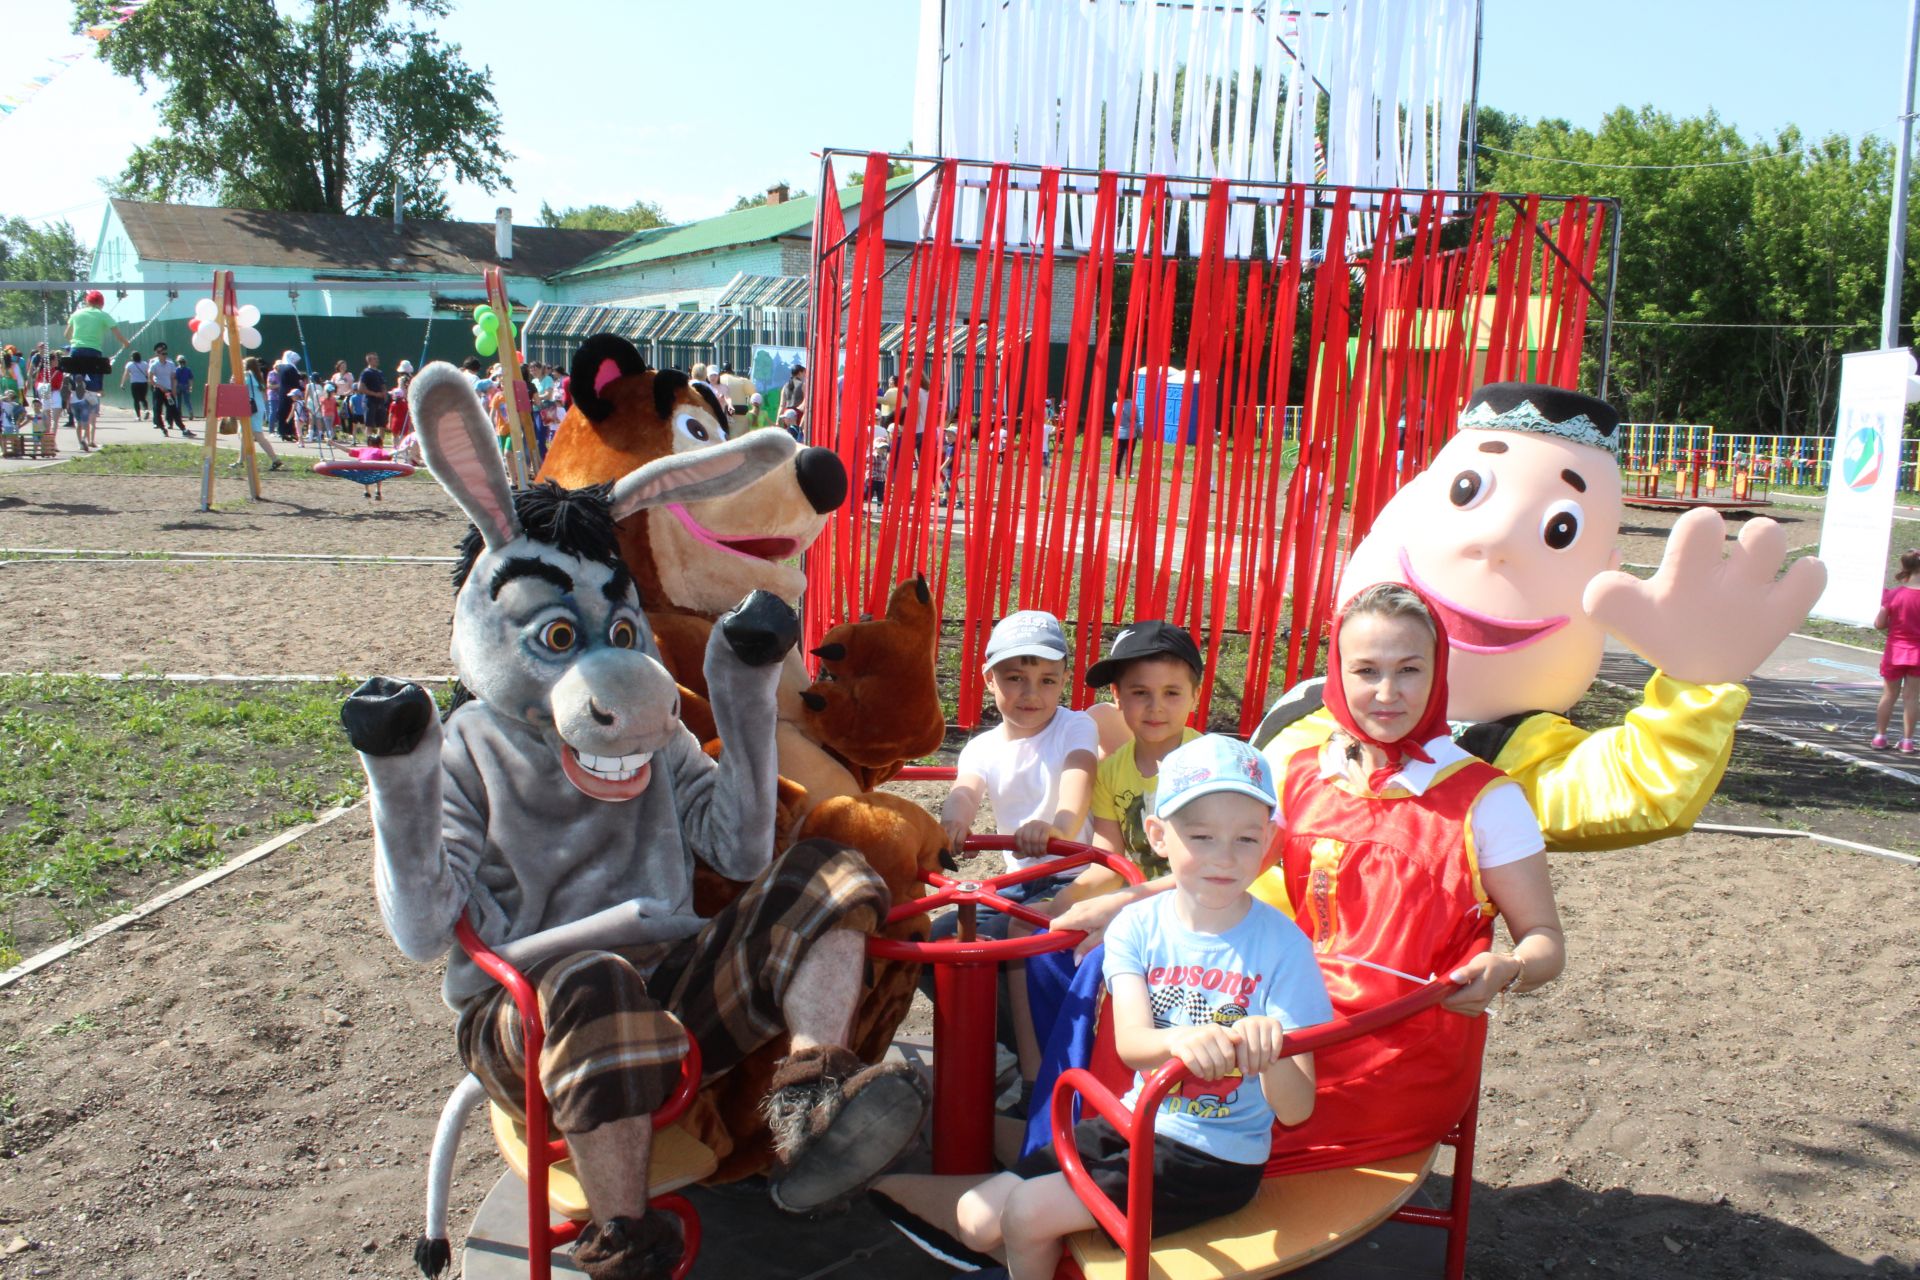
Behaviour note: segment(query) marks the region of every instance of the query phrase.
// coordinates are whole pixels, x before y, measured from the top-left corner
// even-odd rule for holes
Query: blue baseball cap
[[[1271,769],[1261,754],[1239,739],[1217,734],[1206,734],[1180,746],[1162,760],[1159,771],[1154,814],[1164,820],[1200,796],[1222,792],[1242,794],[1258,800],[1271,808],[1277,808],[1278,801]]]
[[[991,667],[1006,659],[1024,656],[1034,656],[1052,660],[1065,660],[1069,648],[1061,622],[1049,612],[1038,610],[1024,610],[1010,614],[995,625],[987,641],[983,660]]]

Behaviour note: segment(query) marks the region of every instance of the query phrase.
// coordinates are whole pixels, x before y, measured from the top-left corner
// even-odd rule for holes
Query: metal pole
[[[1914,111],[1916,58],[1920,56],[1920,0],[1914,0],[1909,19],[1908,50],[1903,82],[1903,108],[1893,196],[1881,333],[1881,349],[1889,349],[1899,345],[1900,295],[1904,263],[1906,224]]]
[[[1477,144],[1481,75],[1484,0],[1475,0],[1475,32],[1469,119],[1467,126],[1467,144],[1465,190],[1470,194],[1477,190]]]
[[[1608,394],[1614,311],[1618,279],[1622,229],[1621,203],[1617,200],[1606,200],[1601,202],[1609,205],[1612,217],[1612,233],[1609,254],[1609,276],[1603,318],[1602,348],[1600,362],[1598,396],[1604,400]]]

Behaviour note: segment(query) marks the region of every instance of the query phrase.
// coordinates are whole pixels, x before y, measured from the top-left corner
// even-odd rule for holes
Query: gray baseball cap
[[[1023,610],[1004,617],[991,631],[983,659],[990,666],[1010,658],[1025,656],[1035,656],[1053,660],[1065,660],[1068,648],[1062,624],[1053,614],[1039,610]]]

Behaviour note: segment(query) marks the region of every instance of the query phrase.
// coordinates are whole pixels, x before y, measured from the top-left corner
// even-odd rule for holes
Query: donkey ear
[[[611,383],[621,378],[646,372],[649,367],[636,348],[626,339],[610,334],[598,334],[588,338],[576,352],[570,366],[569,390],[574,403],[590,421],[597,423],[611,415],[615,406],[605,392]]]
[[[650,462],[616,480],[612,495],[612,510],[616,521],[646,508],[703,501],[737,492],[783,465],[791,466],[799,448],[792,437],[781,431],[756,431],[724,444],[671,455]]]
[[[408,402],[429,470],[472,520],[488,549],[495,550],[518,537],[521,531],[492,427],[465,372],[446,362],[431,362],[410,383]]]

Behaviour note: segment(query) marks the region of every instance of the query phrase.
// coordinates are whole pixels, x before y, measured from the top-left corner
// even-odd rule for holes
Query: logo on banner
[[[1874,488],[1880,478],[1884,448],[1884,438],[1879,415],[1861,415],[1861,422],[1848,435],[1842,447],[1841,470],[1843,482],[1853,491],[1866,492]]]

